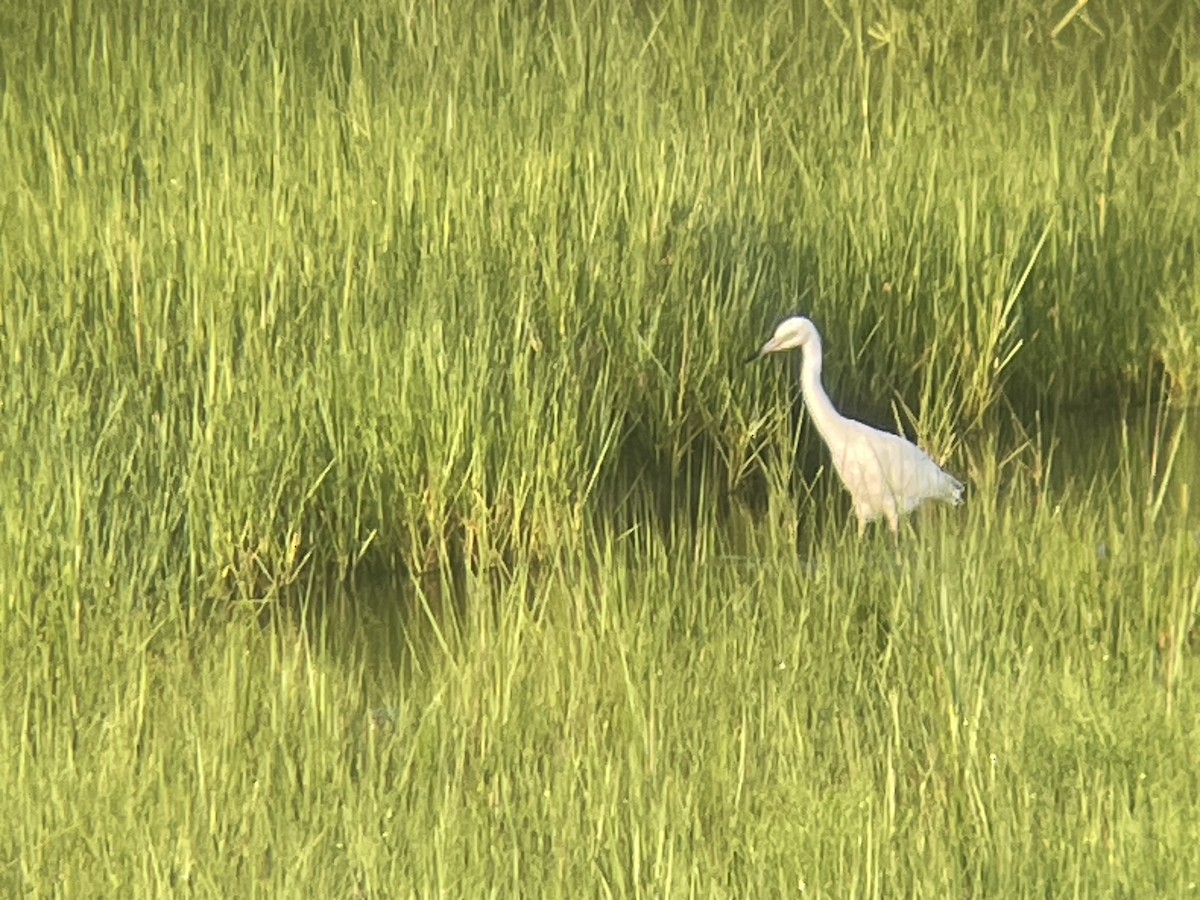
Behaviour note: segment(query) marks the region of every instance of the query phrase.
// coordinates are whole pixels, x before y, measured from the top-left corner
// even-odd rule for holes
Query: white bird
[[[799,347],[803,355],[801,378],[802,393],[810,418],[830,451],[834,467],[852,498],[860,536],[864,533],[867,523],[883,515],[893,534],[898,532],[899,518],[930,498],[960,506],[964,487],[958,480],[941,469],[923,450],[900,436],[882,431],[843,416],[836,410],[821,384],[822,348],[820,335],[811,321],[803,317],[790,317],[778,325],[772,338],[748,361],[754,361],[766,355]]]

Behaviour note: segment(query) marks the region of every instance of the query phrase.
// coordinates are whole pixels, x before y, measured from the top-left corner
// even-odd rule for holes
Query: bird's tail
[[[944,496],[947,503],[956,506],[964,504],[964,485],[954,477],[948,474],[943,472],[944,480]]]

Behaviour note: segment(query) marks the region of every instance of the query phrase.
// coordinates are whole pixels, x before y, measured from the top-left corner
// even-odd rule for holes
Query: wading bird
[[[899,518],[930,498],[958,506],[962,503],[963,485],[939,467],[923,450],[900,436],[882,431],[843,416],[835,409],[821,383],[822,347],[820,335],[811,321],[803,317],[791,317],[780,323],[771,338],[746,362],[752,362],[770,353],[800,348],[802,352],[801,388],[808,414],[831,454],[834,467],[852,497],[860,537],[869,522],[883,515],[894,535],[898,532]]]

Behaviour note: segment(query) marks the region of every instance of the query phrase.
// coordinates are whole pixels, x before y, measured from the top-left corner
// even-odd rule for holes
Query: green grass
[[[1087,9],[1051,41],[1059,17],[1034,6],[938,12],[885,4],[749,3],[343,4],[83,1],[0,8],[0,598],[0,891],[6,896],[819,896],[1188,896],[1200,870],[1199,710],[1194,688],[1200,557],[1192,494],[1200,459],[1187,408],[1199,394],[1200,75],[1194,51],[1200,20],[1187,4]],[[842,409],[881,425],[898,419],[971,484],[966,508],[922,513],[897,547],[881,533],[856,541],[848,504],[795,404],[794,368],[785,361],[739,366],[785,313],[809,313],[826,335],[826,383]]]

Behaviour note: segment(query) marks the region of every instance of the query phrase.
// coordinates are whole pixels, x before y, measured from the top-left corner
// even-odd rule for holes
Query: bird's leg
[[[860,539],[864,537],[866,529],[867,521],[865,516],[859,514],[857,517],[857,534]]]
[[[887,516],[889,527],[892,548],[896,555],[898,564],[900,562],[901,544],[899,532],[901,524],[899,513],[894,512]]]

